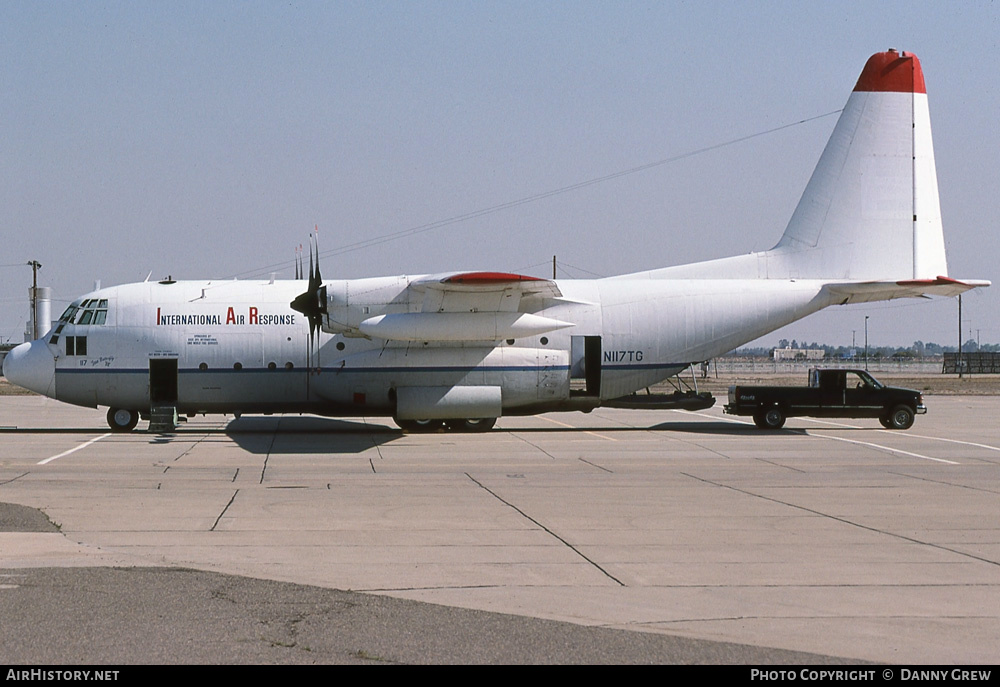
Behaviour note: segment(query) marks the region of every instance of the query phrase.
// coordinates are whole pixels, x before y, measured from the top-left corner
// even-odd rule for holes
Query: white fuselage
[[[393,277],[326,282],[331,303],[310,362],[308,320],[288,305],[306,286],[304,281],[139,283],[101,289],[79,299],[70,322],[63,319],[47,337],[31,343],[40,368],[29,382],[36,391],[76,405],[147,409],[156,393],[155,361],[176,360],[176,406],[179,412],[309,412],[333,415],[394,415],[396,390],[411,387],[500,387],[503,414],[597,406],[600,401],[621,397],[667,378],[693,362],[709,359],[830,304],[821,294],[823,282],[812,280],[732,280],[610,279],[556,282],[563,297],[541,300],[533,315],[570,324],[546,333],[502,340],[452,341],[444,331],[433,342],[368,339],[359,331],[363,322],[386,315],[420,312],[424,296],[409,286],[417,278]],[[584,336],[599,341],[600,378],[589,394],[571,395],[571,378],[583,378]],[[81,324],[87,303],[107,304],[102,324]]]

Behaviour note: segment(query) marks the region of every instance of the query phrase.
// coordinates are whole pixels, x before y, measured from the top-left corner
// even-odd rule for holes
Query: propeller
[[[292,309],[305,315],[309,322],[309,340],[307,353],[309,365],[313,366],[313,355],[316,354],[316,367],[319,367],[318,351],[321,332],[322,318],[326,311],[326,289],[322,285],[322,280],[319,263],[318,232],[318,226],[314,236],[310,236],[310,259],[308,283],[305,291],[297,296],[289,305]],[[301,266],[298,272],[301,279]],[[313,256],[315,251],[315,261]]]

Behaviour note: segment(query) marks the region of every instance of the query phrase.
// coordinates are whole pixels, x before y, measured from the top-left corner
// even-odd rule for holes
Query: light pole
[[[958,374],[960,379],[963,378],[962,344],[961,325],[962,327],[962,294],[960,293],[958,297],[958,355],[957,360]]]
[[[865,331],[865,357],[864,355],[865,369],[867,372],[868,368],[868,323],[869,317],[867,314],[864,321]]]

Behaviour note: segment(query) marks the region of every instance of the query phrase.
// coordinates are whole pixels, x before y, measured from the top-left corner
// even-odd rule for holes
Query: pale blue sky
[[[840,109],[869,54],[892,47],[915,52],[922,60],[929,94],[951,276],[998,280],[995,220],[1000,214],[998,47],[1000,14],[997,3],[613,2],[0,2],[0,339],[20,340],[27,312],[28,259],[44,263],[39,282],[55,289],[54,314],[99,279],[106,285],[152,277],[205,278],[263,274],[275,263],[281,276],[290,277],[292,252],[318,223],[324,251],[506,203]],[[510,270],[546,275],[553,253],[566,265],[565,276],[609,275],[768,248],[777,241],[835,122],[831,116],[652,169],[363,249],[323,258],[325,278],[474,269]],[[871,343],[956,342],[955,302],[883,304],[824,311],[769,337],[847,344],[868,313]],[[990,342],[1000,341],[1000,287],[965,297],[965,329]]]

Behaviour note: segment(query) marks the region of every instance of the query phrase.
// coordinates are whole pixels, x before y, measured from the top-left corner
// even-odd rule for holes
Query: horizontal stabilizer
[[[918,279],[910,280],[831,283],[824,286],[824,290],[833,296],[835,301],[841,304],[870,302],[900,298],[912,298],[932,296],[952,297],[974,288],[990,286],[991,282],[986,280],[958,280],[942,276],[932,279]]]

